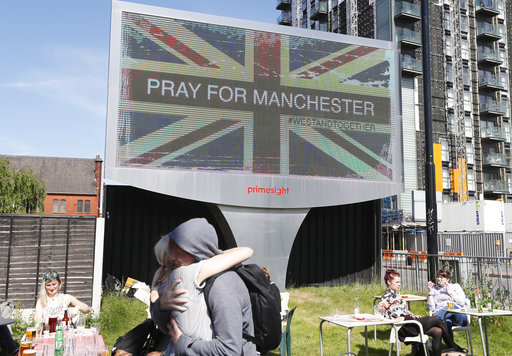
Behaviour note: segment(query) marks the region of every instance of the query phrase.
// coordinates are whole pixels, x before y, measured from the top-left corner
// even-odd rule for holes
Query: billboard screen
[[[402,169],[398,79],[398,48],[392,43],[204,15],[121,2],[113,2],[107,134],[106,178],[170,195],[222,204],[261,207],[302,207],[341,204],[378,198],[400,192],[402,182]]]

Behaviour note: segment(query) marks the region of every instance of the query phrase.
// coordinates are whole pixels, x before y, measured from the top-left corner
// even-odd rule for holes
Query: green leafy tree
[[[10,169],[10,161],[6,158],[0,158],[0,213],[23,213],[44,212],[44,201],[46,197],[46,187],[40,178],[35,175],[31,169],[14,171]]]

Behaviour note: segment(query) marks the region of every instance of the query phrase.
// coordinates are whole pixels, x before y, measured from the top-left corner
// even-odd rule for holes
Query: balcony
[[[490,17],[497,16],[500,12],[498,8],[497,1],[493,0],[476,0],[475,3],[475,11],[476,15]]]
[[[477,37],[479,40],[494,41],[501,39],[502,36],[500,35],[498,30],[497,27],[491,24],[483,22],[479,22],[477,25]]]
[[[395,4],[395,19],[403,19],[408,20],[417,21],[421,19],[421,11],[420,6],[406,2],[396,1]]]
[[[478,63],[481,64],[485,64],[493,66],[499,65],[503,63],[502,59],[499,56],[498,52],[494,50],[490,49],[486,49],[484,50],[478,50],[477,54],[478,58]]]
[[[488,74],[490,75],[486,75],[479,77],[479,87],[482,91],[482,89],[493,90],[505,90],[506,88],[506,78],[502,78],[498,76]]]
[[[499,153],[489,153],[487,154],[483,154],[483,166],[502,167],[507,167],[508,165],[507,158],[505,154]]]
[[[327,17],[327,2],[325,1],[321,1],[311,7],[310,18],[312,20],[321,20]]]
[[[499,116],[501,115],[505,115],[506,111],[506,106],[502,104],[502,103],[495,100],[486,100],[480,103],[480,114],[495,115]]]
[[[277,22],[278,24],[282,25],[286,25],[290,26],[292,25],[292,21],[291,12],[285,11],[283,11],[279,17],[278,15]]]
[[[421,34],[420,32],[416,32],[405,28],[397,27],[395,33],[396,41],[401,43],[401,45],[412,47],[421,47]]]
[[[486,128],[481,128],[481,138],[484,139],[496,141],[507,141],[507,133],[503,128],[497,127],[488,127]]]
[[[484,192],[494,193],[499,194],[509,194],[510,190],[508,182],[503,180],[489,179],[491,180],[484,180]]]
[[[333,20],[331,26],[331,31],[337,33],[339,28],[339,22],[337,18]]]
[[[414,75],[421,75],[422,73],[422,61],[411,57],[410,56],[402,55],[402,71],[409,74]]]
[[[276,9],[279,10],[286,10],[290,8],[291,6],[291,0],[277,0],[276,3]]]

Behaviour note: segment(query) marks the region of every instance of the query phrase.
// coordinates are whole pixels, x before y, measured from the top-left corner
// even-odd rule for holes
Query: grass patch
[[[358,296],[361,313],[373,313],[373,296],[381,295],[385,288],[378,282],[367,285],[357,284],[334,287],[314,287],[292,288],[288,289],[290,296],[289,307],[298,306],[295,312],[291,326],[292,340],[292,354],[301,356],[314,355],[319,355],[319,316],[333,315],[337,309],[342,314],[353,314],[354,298]],[[100,315],[95,321],[101,322],[101,333],[104,337],[107,345],[111,348],[119,336],[123,335],[137,325],[146,319],[146,305],[135,298],[128,298],[125,294],[118,292],[110,292],[103,295]],[[495,317],[488,319],[488,330],[490,353],[494,355],[508,355],[512,349],[512,317]],[[323,323],[323,342],[325,355],[339,355],[347,350],[347,329],[327,323]],[[373,340],[373,327],[368,327],[369,355],[382,356],[388,355],[390,326],[377,326],[377,340]],[[359,355],[365,354],[365,337],[364,328],[353,328],[351,334],[351,350]],[[483,355],[477,318],[472,318],[471,322],[473,346],[475,355]],[[411,302],[412,311],[417,314],[428,315],[425,302]],[[465,333],[455,333],[455,341],[460,345],[466,348]],[[402,344],[401,355],[411,355],[411,347]],[[422,293],[404,289],[402,293],[420,294]],[[280,355],[279,348],[269,353],[269,355]],[[20,324],[16,329],[24,333],[24,325]]]
[[[123,335],[130,330],[142,322],[147,318],[146,310],[147,306],[136,298],[128,298],[123,292],[109,292],[103,295],[99,317],[91,322],[101,322],[101,333],[104,337],[107,346],[111,349],[118,337]]]

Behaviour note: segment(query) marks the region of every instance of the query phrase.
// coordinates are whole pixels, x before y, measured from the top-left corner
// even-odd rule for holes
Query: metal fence
[[[413,290],[426,293],[429,273],[429,265],[426,261],[430,258],[438,258],[438,267],[449,270],[452,275],[451,283],[459,283],[463,288],[468,296],[473,300],[477,285],[482,293],[489,294],[499,307],[510,308],[512,304],[512,297],[510,292],[512,287],[512,258],[504,257],[497,257],[467,256],[454,254],[432,255],[421,253],[412,253],[387,250],[382,251],[382,277],[387,269],[393,269],[400,273],[402,288]]]

